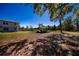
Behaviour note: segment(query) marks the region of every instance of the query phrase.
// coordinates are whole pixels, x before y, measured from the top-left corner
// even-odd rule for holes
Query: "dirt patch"
[[[47,35],[43,35],[45,34],[38,36],[40,38],[35,38],[35,40],[30,41],[27,39],[22,40],[12,43],[8,43],[5,45],[1,45],[0,48],[0,55],[5,55],[10,56],[8,55],[19,56],[66,56],[70,55],[79,56],[79,42],[78,44],[79,40],[78,41],[79,37],[79,36],[68,35],[62,34],[64,35],[60,34],[55,34],[49,35],[51,34]]]

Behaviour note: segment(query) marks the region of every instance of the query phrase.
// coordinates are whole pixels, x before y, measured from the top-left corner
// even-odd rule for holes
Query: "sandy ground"
[[[16,39],[6,40],[0,41],[0,55],[8,55],[19,56],[17,55],[24,56],[32,56],[30,55],[34,56],[32,55],[36,56],[40,56],[38,55],[42,56],[40,55],[47,56],[52,56],[56,55],[60,56],[65,55],[74,55],[79,56],[79,35],[73,35],[67,34],[63,34],[51,32],[49,33],[41,33],[43,34],[39,33],[35,33],[28,35],[30,36],[26,35],[28,36],[24,35],[23,37],[20,37]]]

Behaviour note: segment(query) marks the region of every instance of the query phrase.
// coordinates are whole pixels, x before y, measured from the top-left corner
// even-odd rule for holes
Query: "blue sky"
[[[41,23],[41,24],[48,25],[55,25],[53,24],[57,25],[60,23],[58,22],[51,22],[49,16],[47,12],[45,12],[43,16],[39,16],[37,15],[33,12],[33,8],[31,4],[29,4],[25,6],[22,4],[12,4],[8,3],[10,4],[6,3],[8,4],[0,4],[0,19],[3,20],[10,20],[15,21],[20,23],[20,25],[25,27],[26,26],[30,26],[30,25],[34,27],[35,27],[39,26],[37,25]],[[70,13],[63,18],[65,18],[72,15],[72,13]]]

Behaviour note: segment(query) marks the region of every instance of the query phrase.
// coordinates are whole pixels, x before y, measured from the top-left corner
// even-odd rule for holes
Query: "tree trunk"
[[[78,32],[79,30],[79,24],[77,23],[76,22],[77,30]]]
[[[79,31],[79,22],[77,18],[76,21],[76,30]]]
[[[61,19],[59,19],[60,27],[60,32],[63,33],[62,30],[62,24]]]

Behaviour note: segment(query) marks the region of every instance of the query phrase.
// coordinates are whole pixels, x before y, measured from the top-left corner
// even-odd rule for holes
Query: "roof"
[[[0,20],[1,21],[11,22],[13,23],[17,23],[19,22],[7,20]]]

